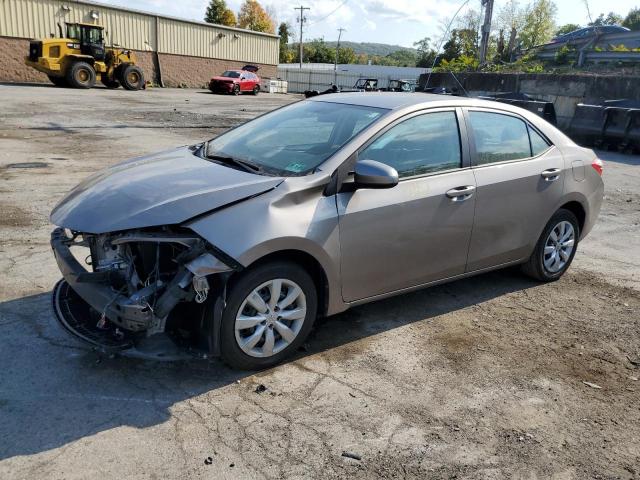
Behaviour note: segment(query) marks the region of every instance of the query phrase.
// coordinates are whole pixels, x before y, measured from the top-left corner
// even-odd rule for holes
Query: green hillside
[[[350,48],[358,55],[363,54],[370,56],[384,56],[397,51],[409,51],[415,53],[415,49],[404,47],[397,45],[393,45],[378,43],[359,42],[341,41],[341,47]],[[335,48],[337,42],[333,41],[328,41],[324,43],[331,48]],[[291,44],[292,48],[295,44]]]

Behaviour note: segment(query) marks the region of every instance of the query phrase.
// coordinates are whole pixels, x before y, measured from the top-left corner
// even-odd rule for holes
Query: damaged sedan
[[[592,228],[603,200],[602,165],[591,151],[578,147],[562,133],[538,117],[516,107],[474,99],[397,93],[327,95],[295,103],[254,119],[207,142],[130,160],[93,175],[69,193],[53,210],[51,244],[63,278],[52,291],[55,315],[66,330],[103,351],[159,360],[219,356],[233,368],[256,369],[272,366],[295,352],[307,337],[317,317],[336,314],[358,304],[506,266],[522,264],[524,272],[541,281],[556,281],[569,267],[579,242]]]

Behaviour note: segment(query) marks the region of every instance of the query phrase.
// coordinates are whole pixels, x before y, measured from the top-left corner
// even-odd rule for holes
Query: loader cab
[[[67,23],[67,38],[79,41],[81,53],[85,55],[90,55],[97,61],[105,61],[105,54],[104,27],[95,25],[79,23]]]

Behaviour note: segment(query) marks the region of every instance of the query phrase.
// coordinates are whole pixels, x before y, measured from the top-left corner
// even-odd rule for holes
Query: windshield
[[[265,171],[287,176],[302,175],[311,172],[362,130],[381,117],[388,110],[378,108],[317,101],[301,101],[258,118],[228,132],[208,142],[207,152],[209,156],[229,157],[250,162]]]
[[[67,38],[72,39],[78,40],[79,41],[81,39],[80,30],[79,26],[75,24],[67,24]]]
[[[235,71],[225,71],[222,75],[223,77],[238,78],[240,77],[240,73]]]

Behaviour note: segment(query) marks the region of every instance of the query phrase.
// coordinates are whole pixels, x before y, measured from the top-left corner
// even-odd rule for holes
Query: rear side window
[[[524,121],[511,116],[488,112],[470,111],[469,115],[476,149],[478,165],[527,158],[531,157],[531,150],[527,125]]]
[[[545,140],[542,136],[529,126],[528,127],[531,144],[532,156],[536,156],[546,151],[550,146],[546,139]]]
[[[378,161],[386,164],[396,169],[400,177],[407,177],[453,169],[461,167],[461,152],[459,131],[455,111],[429,113],[413,117],[396,125],[384,133],[358,154],[358,158]]]

